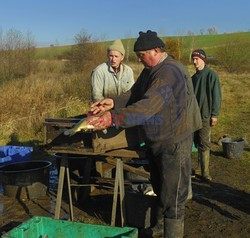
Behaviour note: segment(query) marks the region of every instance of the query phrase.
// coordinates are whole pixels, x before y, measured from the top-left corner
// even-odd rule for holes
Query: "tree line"
[[[5,33],[0,29],[0,82],[5,82],[12,79],[22,78],[28,76],[31,72],[35,72],[37,62],[35,58],[35,52],[36,48],[35,41],[31,33],[24,34],[20,31],[11,29]],[[106,59],[106,51],[105,44],[101,44],[91,38],[93,37],[85,32],[80,32],[74,38],[75,43],[63,56],[63,58],[68,60],[64,71],[71,72],[81,72],[94,68],[97,64]],[[217,47],[213,59],[215,59],[213,63],[220,65],[229,72],[238,72],[247,67],[243,67],[249,62],[250,42],[231,42]],[[178,36],[174,38],[168,38],[166,41],[167,52],[174,56],[177,59],[186,63],[188,59],[184,59],[183,54],[184,50],[189,50],[189,55],[190,56],[195,46],[195,39],[194,34],[190,31],[188,33],[191,38],[190,45],[184,49],[184,36]],[[216,28],[212,27],[208,29],[208,34],[217,34],[218,32]],[[126,61],[135,60],[135,56],[131,57],[127,51],[126,57]],[[124,46],[128,49],[131,42],[127,40]],[[191,58],[189,58],[189,63],[191,63]],[[202,29],[201,34],[205,33]]]

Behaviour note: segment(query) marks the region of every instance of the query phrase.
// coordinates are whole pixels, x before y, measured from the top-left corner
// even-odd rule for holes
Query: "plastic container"
[[[145,195],[139,192],[137,193],[127,192],[125,197],[126,207],[126,216],[127,224],[130,226],[138,228],[148,228],[155,225],[157,216],[156,206],[157,202],[157,198],[158,197],[154,196]]]
[[[223,153],[225,157],[231,159],[240,158],[242,155],[244,150],[244,146],[245,142],[243,138],[223,138],[221,141],[223,149]]]
[[[198,150],[194,143],[192,145],[192,152],[197,152]]]
[[[20,162],[10,164],[0,167],[0,173],[3,190],[5,195],[10,197],[25,198],[32,199],[40,197],[45,196],[49,185],[49,173],[50,167],[52,163],[48,161],[28,161],[24,162]]]
[[[0,146],[0,166],[5,165],[12,163],[31,160],[29,159],[32,157],[30,156],[32,151],[33,151],[33,147],[14,146],[7,145],[5,146]]]
[[[121,228],[119,227],[113,227],[101,225],[86,224],[84,223],[59,220],[47,217],[36,216],[32,218],[26,222],[20,225],[2,236],[2,238],[64,238],[70,238],[68,237],[77,238],[84,238],[82,237],[91,238],[110,238],[114,237],[127,238],[138,238],[138,231],[136,228],[126,227]]]

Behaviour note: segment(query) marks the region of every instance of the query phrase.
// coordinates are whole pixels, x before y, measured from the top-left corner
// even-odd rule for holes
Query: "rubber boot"
[[[210,150],[204,150],[206,151],[201,151],[200,153],[200,157],[201,173],[202,179],[204,179],[206,181],[211,181],[212,179],[210,175],[209,174],[209,166],[210,154]]]
[[[193,196],[192,188],[192,184],[191,175],[189,179],[188,191],[188,195],[186,201],[192,200]]]
[[[183,238],[184,232],[184,220],[182,219],[171,219],[165,218],[164,221],[164,238]]]
[[[152,237],[163,237],[164,227],[164,218],[162,212],[162,208],[161,206],[157,206],[156,210],[156,214],[155,225],[151,228],[152,232]]]
[[[164,227],[164,221],[163,217],[159,219],[158,219],[156,224],[152,229],[151,227],[152,233],[152,237],[157,238],[161,238],[163,237]]]

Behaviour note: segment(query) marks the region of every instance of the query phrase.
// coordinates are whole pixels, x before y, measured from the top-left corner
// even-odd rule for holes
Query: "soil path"
[[[249,149],[245,150],[243,158],[233,160],[225,159],[222,155],[219,148],[211,154],[211,174],[214,180],[209,183],[203,183],[196,177],[192,181],[194,195],[193,200],[186,202],[185,231],[185,238],[212,238],[216,237],[231,238],[245,238],[250,237],[250,160],[249,162],[250,154]],[[54,215],[56,196],[56,186],[54,180],[50,187],[50,190],[47,196],[33,200],[23,200],[7,197],[0,193],[0,236],[33,216],[44,216],[53,217]],[[74,207],[75,220],[87,223],[102,224],[109,224],[111,215],[112,195],[100,196],[91,196],[86,202],[84,206]],[[68,218],[68,207],[66,202],[63,202],[61,215],[63,220]],[[197,165],[196,158],[193,161],[193,167]]]

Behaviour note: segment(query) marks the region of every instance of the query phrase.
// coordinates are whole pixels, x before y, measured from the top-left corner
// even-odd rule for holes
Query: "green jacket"
[[[196,73],[192,76],[192,80],[194,88],[194,92],[196,96],[197,101],[200,108],[201,115],[202,119],[202,121],[209,121],[213,117],[218,117],[220,109],[221,103],[221,91],[219,79],[217,74],[211,69],[207,66],[205,66],[203,70],[197,70]]]

